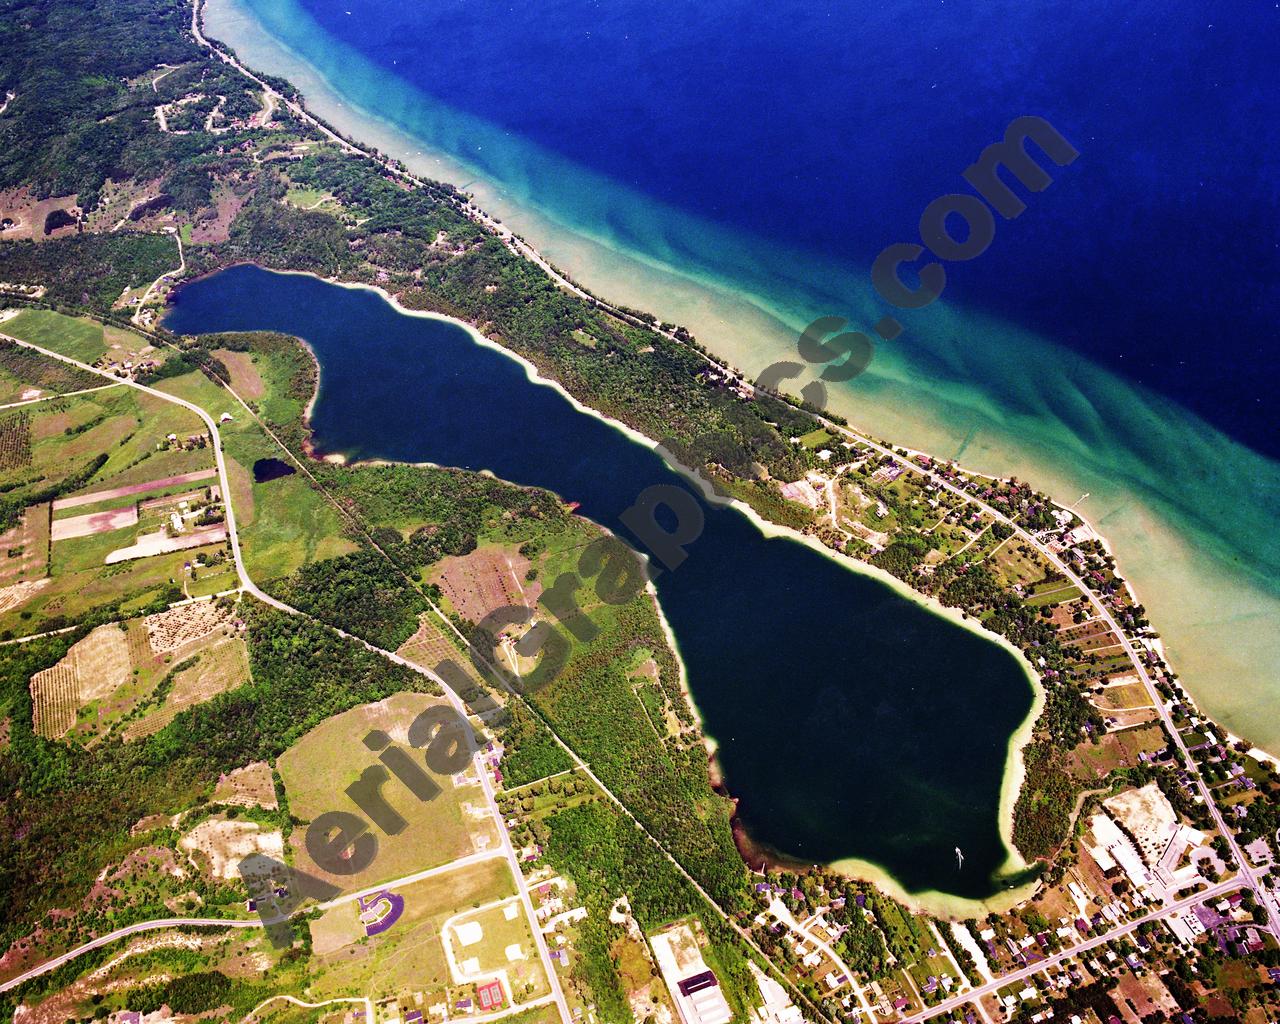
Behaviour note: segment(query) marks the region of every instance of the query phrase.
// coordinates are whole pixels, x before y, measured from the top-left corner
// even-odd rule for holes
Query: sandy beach
[[[1232,552],[1233,543],[1268,529],[1267,495],[1280,493],[1280,467],[1229,440],[1207,424],[1037,338],[981,316],[964,314],[963,331],[982,334],[1006,378],[999,385],[1012,395],[1027,391],[1024,413],[997,406],[980,389],[964,384],[965,370],[990,374],[991,365],[973,368],[974,354],[947,350],[944,358],[961,369],[943,393],[912,370],[912,338],[884,350],[854,389],[833,389],[828,405],[857,427],[900,444],[957,459],[976,472],[1025,478],[1066,505],[1076,505],[1104,533],[1162,637],[1171,663],[1206,711],[1227,728],[1268,749],[1280,749],[1280,694],[1273,667],[1280,658],[1280,598],[1251,562]],[[535,246],[547,259],[598,294],[687,326],[708,347],[752,375],[779,358],[794,358],[795,336],[809,316],[700,271],[673,251],[666,261],[643,255],[580,224],[566,224],[509,187],[477,177],[477,172],[340,95],[320,72],[265,32],[234,0],[209,0],[204,16],[207,32],[233,47],[250,66],[268,67],[297,84],[311,108],[341,131],[400,159],[416,173],[452,182],[472,192],[478,204]],[[1177,461],[1151,457],[1066,425],[1042,412],[1067,404],[1096,406],[1103,395],[1116,415],[1115,431],[1163,439],[1147,450],[1177,453]],[[1190,514],[1218,501],[1226,480],[1252,481],[1256,507],[1227,509],[1238,521],[1232,538],[1217,535],[1212,515],[1198,520]],[[492,131],[491,127],[461,115],[431,114],[443,132]],[[707,248],[728,249],[737,241],[712,225],[691,226]],[[605,187],[588,172],[564,168],[580,177],[587,206]],[[819,275],[805,254],[790,254],[797,278]],[[424,97],[395,96],[394,83],[384,83],[388,110]],[[672,225],[690,222],[687,214],[663,210]],[[1025,379],[1026,364],[1041,368],[1035,380]]]
[[[1280,720],[1270,714],[1267,701],[1276,698],[1267,671],[1276,653],[1276,641],[1256,624],[1280,617],[1280,601],[1240,576],[1222,573],[1220,564],[1174,526],[1156,498],[1135,493],[1131,481],[1107,477],[1091,459],[1064,460],[1058,450],[1049,458],[1038,425],[1004,417],[999,425],[961,431],[952,417],[956,407],[982,400],[975,394],[917,396],[902,366],[882,359],[858,396],[836,390],[827,407],[848,417],[855,427],[923,451],[955,457],[977,473],[1028,479],[1066,505],[1073,505],[1105,535],[1131,585],[1147,605],[1171,661],[1205,711],[1232,731],[1273,750],[1280,745]],[[795,335],[784,319],[753,296],[647,261],[557,222],[528,203],[514,203],[504,190],[474,178],[471,171],[375,116],[351,107],[307,62],[283,49],[228,0],[214,0],[205,8],[208,34],[229,43],[248,65],[283,70],[307,97],[308,106],[341,132],[403,160],[412,172],[466,186],[480,207],[535,246],[540,254],[592,291],[629,306],[656,310],[668,321],[685,324],[714,351],[752,375],[793,348]],[[1012,890],[983,904],[938,893],[908,894],[876,864],[845,860],[838,867],[874,881],[914,905],[949,916],[983,913],[1017,901],[1025,892]],[[1010,842],[1013,806],[1023,779],[1022,751],[1044,698],[1033,671],[1025,666],[1037,698],[1032,714],[1011,740],[1000,804],[1000,830],[1009,852],[1008,870],[1024,866]],[[1156,400],[1120,383],[1130,394],[1122,396],[1140,415],[1149,415]],[[1021,337],[1016,342],[1051,361],[1063,358],[1039,339]],[[1206,448],[1231,444],[1197,421]],[[861,572],[870,567],[835,555],[814,541],[815,548]],[[533,380],[564,390],[540,377],[528,362],[516,356]],[[767,534],[779,529],[742,510]],[[919,602],[921,597],[891,577],[887,581]],[[652,447],[653,442],[614,422],[633,439]],[[482,344],[498,348],[466,324],[461,324]],[[1206,607],[1216,609],[1215,621],[1205,622]],[[566,394],[578,409],[597,415]]]

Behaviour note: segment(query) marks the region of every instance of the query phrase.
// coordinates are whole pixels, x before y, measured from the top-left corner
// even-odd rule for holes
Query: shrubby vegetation
[[[574,766],[571,758],[556,742],[544,725],[518,701],[508,703],[507,723],[503,733],[504,755],[501,763],[504,788],[511,789],[566,771]]]
[[[131,990],[126,1000],[130,1009],[145,1014],[153,1013],[166,1006],[176,1014],[195,1014],[228,1005],[238,1014],[245,1014],[261,1001],[273,994],[273,987],[249,983],[239,978],[233,979],[218,971],[184,974],[163,982],[159,982]]]
[[[1037,742],[1028,746],[1023,753],[1026,772],[1026,779],[1016,802],[1014,812],[1013,840],[1026,859],[1048,858],[1056,852],[1067,835],[1070,825],[1070,817],[1080,789],[1061,763],[1061,756],[1053,745],[1047,742]]]
[[[328,622],[386,649],[395,650],[413,634],[417,626],[417,616],[429,607],[423,595],[403,579],[383,556],[370,549],[337,558],[308,563],[291,576],[273,584],[275,596],[324,622]]]
[[[13,241],[0,244],[0,281],[18,284],[46,285],[46,301],[58,306],[108,311],[126,289],[143,286],[178,266],[178,253],[173,238],[157,234],[121,233],[117,234],[83,234],[41,241]]]

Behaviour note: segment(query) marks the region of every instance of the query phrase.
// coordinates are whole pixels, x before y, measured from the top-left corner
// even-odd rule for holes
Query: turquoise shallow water
[[[1118,376],[1092,358],[992,312],[982,312],[981,294],[961,292],[911,322],[904,337],[879,349],[872,371],[831,395],[831,405],[867,430],[993,472],[1016,472],[1069,502],[1087,493],[1078,508],[1109,537],[1191,691],[1228,727],[1280,749],[1280,687],[1274,667],[1280,654],[1280,551],[1273,531],[1280,494],[1278,463],[1233,440],[1168,397]],[[865,265],[714,220],[611,176],[594,171],[512,129],[440,100],[394,68],[391,49],[370,56],[354,49],[291,0],[213,0],[206,19],[212,34],[228,41],[252,64],[293,78],[325,117],[420,169],[474,189],[480,200],[592,289],[690,326],[701,339],[752,373],[794,352],[796,332],[817,315],[833,313],[871,323],[884,311],[867,284]],[[1063,169],[1020,222],[1001,226],[995,249],[1041,214],[1052,220],[1057,190],[1070,188],[1072,168]],[[974,145],[945,170],[951,181],[980,146]],[[863,248],[894,240],[904,231],[887,227]],[[824,217],[824,195],[814,193],[812,216]],[[1081,322],[1098,322],[1099,310],[1082,307]],[[975,279],[987,271],[976,264],[961,268]],[[1147,348],[1171,345],[1154,335]],[[989,121],[987,139],[1002,126]],[[1088,159],[1086,134],[1078,143]]]

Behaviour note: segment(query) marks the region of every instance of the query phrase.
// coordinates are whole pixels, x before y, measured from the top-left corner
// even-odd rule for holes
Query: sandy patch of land
[[[24,581],[0,588],[0,613],[6,612],[17,607],[30,598],[43,587],[51,582],[49,578],[44,579]]]
[[[57,541],[109,532],[136,525],[138,521],[137,507],[132,505],[125,508],[108,510],[53,521],[51,531],[51,540]]]
[[[213,795],[214,802],[242,806],[258,806],[268,809],[277,809],[278,805],[271,767],[266,761],[252,763],[220,776]]]
[[[114,564],[124,561],[183,550],[191,548],[225,541],[227,537],[225,525],[217,525],[172,538],[162,531],[140,537],[134,545],[116,550],[108,554],[104,561],[105,564]]]
[[[196,826],[179,841],[179,845],[197,867],[210,873],[215,879],[230,880],[238,879],[237,864],[251,854],[261,854],[283,862],[283,840],[280,830],[268,830],[256,822],[215,817],[207,819]]]

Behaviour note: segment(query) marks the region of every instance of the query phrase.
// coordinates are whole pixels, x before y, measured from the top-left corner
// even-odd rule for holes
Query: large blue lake
[[[997,813],[1011,736],[1028,715],[1034,695],[1022,665],[1009,651],[921,606],[877,579],[858,574],[790,539],[767,539],[738,511],[707,508],[705,528],[679,569],[657,576],[657,587],[708,733],[718,741],[726,781],[752,839],[802,861],[827,862],[854,857],[881,865],[907,889],[985,899],[1008,884]],[[309,341],[321,364],[321,387],[312,419],[317,444],[325,452],[493,470],[501,478],[552,489],[595,521],[627,535],[618,518],[650,484],[680,481],[655,452],[593,416],[578,412],[556,389],[531,382],[521,365],[447,322],[401,314],[375,293],[245,266],[194,283],[180,290],[165,325],[183,334],[270,328]],[[956,868],[955,847],[965,852],[964,870]]]
[[[524,6],[493,0],[205,0],[205,26],[254,66],[289,77],[326,119],[424,173],[460,184],[594,292],[690,327],[702,342],[752,375],[795,352],[796,334],[818,315],[840,315],[866,331],[888,310],[869,284],[871,258],[888,243],[916,240],[921,211],[940,195],[971,192],[960,173],[1020,114],[1043,115],[1080,151],[1042,192],[1024,191],[1026,213],[997,223],[995,241],[978,260],[951,264],[942,300],[899,315],[906,333],[878,347],[870,372],[830,390],[831,407],[871,432],[993,474],[1017,474],[1079,509],[1107,535],[1188,688],[1223,727],[1280,750],[1280,533],[1280,439],[1271,392],[1280,354],[1280,89],[1275,88],[1280,12],[1276,4],[1082,0],[1066,5],[1034,0],[698,0],[552,0]]]

